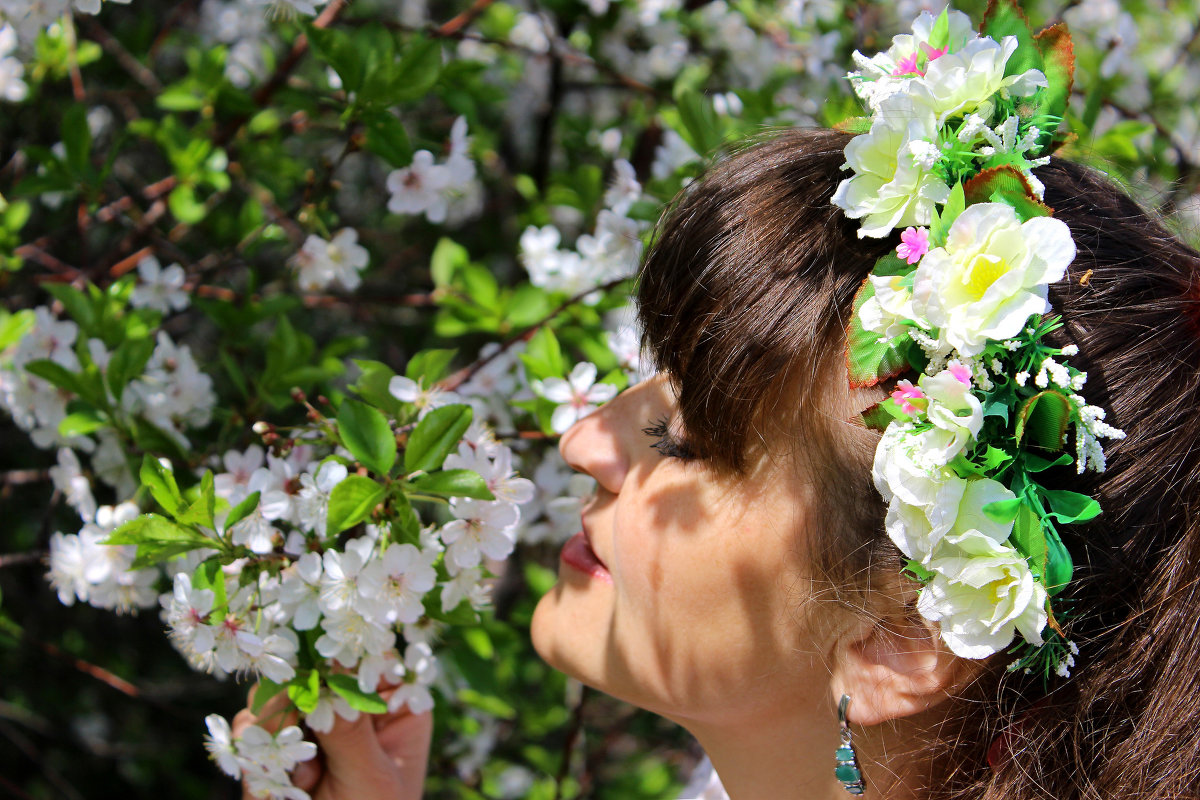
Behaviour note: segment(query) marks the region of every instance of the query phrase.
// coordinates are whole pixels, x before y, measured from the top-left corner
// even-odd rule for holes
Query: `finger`
[[[311,792],[320,782],[324,774],[324,769],[321,755],[319,754],[315,757],[307,761],[300,762],[291,773],[292,783],[300,789],[306,792]]]

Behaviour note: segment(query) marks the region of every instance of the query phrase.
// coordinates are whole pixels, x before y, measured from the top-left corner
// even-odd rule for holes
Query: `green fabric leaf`
[[[404,457],[405,472],[410,474],[419,471],[429,472],[440,469],[446,457],[457,448],[458,443],[471,423],[473,412],[469,405],[453,404],[434,409],[421,420],[410,435]]]
[[[893,420],[904,420],[909,419],[896,402],[889,397],[862,412],[861,418],[864,425],[873,430],[884,431]]]
[[[1058,391],[1046,390],[1035,395],[1024,402],[1018,411],[1015,429],[1015,436],[1018,444],[1025,443],[1054,452],[1062,451],[1063,447],[1063,440],[1071,415],[1070,400]]]
[[[981,32],[1000,42],[1004,36],[1015,36],[1019,45],[1006,64],[1005,75],[1010,76],[1022,73],[1029,69],[1043,69],[1041,51],[1034,39],[1032,28],[1017,0],[990,0],[981,25]]]
[[[1027,472],[1032,473],[1036,473],[1044,471],[1054,467],[1066,465],[1072,463],[1074,459],[1068,453],[1062,453],[1056,458],[1052,460],[1044,458],[1032,452],[1026,452],[1022,458],[1023,465]]]
[[[1087,495],[1067,490],[1056,490],[1042,489],[1041,493],[1051,510],[1046,515],[1065,523],[1084,522],[1093,519],[1101,514],[1100,504],[1093,498]]]
[[[1039,578],[1045,574],[1047,554],[1047,544],[1045,530],[1036,512],[1031,509],[1028,504],[1023,503],[1018,510],[1010,540],[1016,549],[1026,558],[1035,577]]]
[[[396,439],[384,414],[375,408],[353,399],[347,398],[339,406],[337,418],[339,435],[342,442],[357,460],[379,475],[386,476],[396,461],[397,451]]]
[[[1024,175],[1012,165],[1002,165],[983,170],[964,185],[964,191],[968,205],[983,202],[995,202],[1008,204],[1013,207],[1019,219],[1023,222],[1035,217],[1052,215],[1052,210],[1037,198]]]
[[[847,347],[846,358],[849,378],[852,389],[873,386],[884,380],[907,372],[910,368],[908,353],[913,341],[907,334],[880,342],[878,334],[866,331],[862,327],[859,311],[864,303],[874,296],[874,284],[868,279],[863,284],[855,298],[854,311],[847,330]]]
[[[1057,23],[1048,27],[1036,35],[1035,40],[1043,56],[1043,71],[1046,76],[1049,86],[1038,95],[1040,113],[1054,117],[1065,118],[1074,81],[1075,63],[1073,42],[1064,23]],[[1054,139],[1056,130],[1043,130],[1039,142],[1045,151]]]
[[[326,682],[333,691],[344,699],[351,708],[370,714],[381,714],[386,712],[388,708],[387,704],[377,692],[366,693],[362,691],[358,684],[357,679],[349,675],[341,674],[331,674],[326,677]]]
[[[1023,506],[1023,498],[1015,498],[987,503],[980,508],[988,518],[998,523],[1003,524],[1015,521],[1019,511]]]
[[[1053,596],[1061,592],[1070,581],[1073,574],[1073,562],[1070,554],[1054,529],[1050,526],[1046,531],[1047,559],[1043,581],[1048,593]]]
[[[326,536],[331,537],[367,519],[384,497],[385,491],[383,487],[370,478],[357,475],[349,475],[335,486],[330,495],[326,524]]]
[[[930,239],[931,247],[937,247],[945,244],[950,228],[954,222],[967,206],[967,201],[963,184],[959,181],[952,189],[949,197],[940,212],[935,212],[935,217],[930,229]]]

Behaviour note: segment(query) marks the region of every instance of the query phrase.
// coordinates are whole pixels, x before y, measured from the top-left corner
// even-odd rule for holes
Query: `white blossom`
[[[551,427],[557,433],[564,433],[579,420],[590,414],[600,405],[616,396],[617,388],[609,384],[595,383],[597,372],[595,365],[589,362],[581,362],[574,367],[566,380],[559,378],[549,378],[534,384],[534,391],[559,406],[552,414]]]
[[[152,255],[139,260],[137,269],[140,281],[130,297],[130,303],[136,308],[148,308],[162,312],[181,311],[187,308],[190,302],[189,296],[184,289],[186,276],[182,267],[178,264],[172,264],[164,269],[156,257]]]
[[[343,228],[328,241],[314,234],[308,236],[302,247],[291,260],[292,267],[296,270],[298,284],[303,291],[322,291],[335,284],[347,291],[354,291],[361,283],[360,273],[368,266],[369,252],[357,242],[358,232],[352,228]]]

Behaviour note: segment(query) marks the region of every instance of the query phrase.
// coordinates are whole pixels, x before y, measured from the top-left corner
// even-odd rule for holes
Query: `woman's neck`
[[[760,718],[738,723],[699,724],[689,720],[685,725],[698,740],[711,760],[731,800],[847,800],[851,797],[834,775],[835,752],[840,743],[837,721],[831,717],[826,724],[788,714],[768,723]],[[915,726],[902,720],[887,730],[855,731],[854,745],[866,786],[865,799],[907,800],[916,796],[909,785],[914,772],[910,760],[894,754],[911,753],[916,735]]]

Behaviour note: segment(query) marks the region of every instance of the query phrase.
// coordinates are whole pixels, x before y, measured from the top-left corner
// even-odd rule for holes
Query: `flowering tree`
[[[773,125],[833,125],[862,112],[844,77],[851,50],[875,50],[929,3],[747,2],[660,0],[435,3],[326,0],[205,0],[163,7],[138,0],[0,0],[0,401],[5,413],[0,572],[0,733],[15,751],[0,750],[0,786],[19,795],[74,794],[119,767],[123,789],[212,796],[201,736],[219,767],[267,796],[300,797],[285,771],[314,752],[296,728],[231,737],[226,719],[243,702],[245,678],[259,681],[255,704],[284,693],[310,729],[399,706],[439,709],[430,792],[456,797],[666,797],[676,782],[679,736],[668,725],[585,693],[540,663],[527,644],[531,606],[552,581],[556,547],[576,529],[587,480],[570,474],[554,449],[555,436],[645,374],[627,297],[642,249],[662,206],[733,142]],[[1200,221],[1200,46],[1196,2],[1026,4],[1036,22],[1064,17],[1074,32],[1079,67],[1069,106],[1067,156],[1100,165],[1188,232]]]

